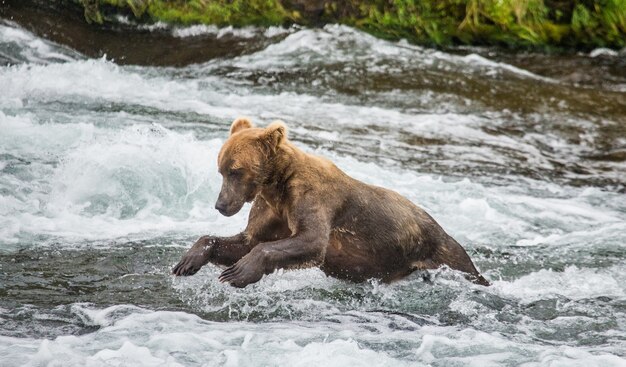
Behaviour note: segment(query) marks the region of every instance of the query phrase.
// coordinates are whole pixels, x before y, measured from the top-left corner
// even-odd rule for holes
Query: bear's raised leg
[[[247,243],[245,235],[242,233],[231,237],[203,236],[192,246],[173,269],[172,274],[179,276],[186,276],[195,274],[200,268],[209,262],[220,265],[230,266],[238,261],[250,251],[250,247]]]
[[[304,268],[318,265],[322,262],[327,242],[327,237],[317,237],[314,235],[301,235],[290,238],[271,242],[262,243],[253,248],[250,252],[233,265],[228,268],[220,275],[219,280],[230,284],[236,287],[244,287],[249,284],[259,281],[263,275],[268,274],[277,269]]]

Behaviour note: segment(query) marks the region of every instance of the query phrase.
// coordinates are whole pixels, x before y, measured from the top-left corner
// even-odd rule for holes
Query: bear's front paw
[[[193,275],[199,271],[201,267],[207,263],[207,257],[205,253],[200,252],[192,250],[186,253],[176,266],[172,269],[172,274],[178,276],[188,276]]]
[[[213,246],[215,242],[210,236],[204,236],[199,239],[189,250],[172,270],[172,274],[178,276],[188,276],[197,273],[201,267],[207,264],[211,255]]]
[[[187,256],[190,254],[186,254],[172,270],[172,274],[178,276],[187,276],[195,274],[201,267],[203,265],[198,261],[197,256]]]
[[[254,283],[260,280],[264,274],[264,269],[259,259],[246,255],[235,264],[223,271],[219,277],[220,282],[226,282],[235,287],[242,288],[249,284]]]

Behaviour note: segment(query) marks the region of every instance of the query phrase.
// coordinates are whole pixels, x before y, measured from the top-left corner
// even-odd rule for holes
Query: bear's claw
[[[235,287],[242,288],[261,279],[264,273],[257,261],[250,257],[246,256],[239,261],[225,270],[224,270],[219,277],[219,281],[227,283]]]
[[[191,266],[183,261],[181,261],[173,268],[172,273],[173,275],[180,276],[187,276],[195,274],[199,269],[196,269]]]
[[[193,275],[199,271],[204,265],[208,263],[210,257],[213,251],[213,247],[216,239],[209,236],[203,236],[186,252],[178,263],[172,270],[172,274],[178,276],[188,276]]]
[[[178,276],[188,276],[193,275],[200,270],[201,266],[196,265],[194,259],[186,255],[180,261],[172,270],[172,274]]]

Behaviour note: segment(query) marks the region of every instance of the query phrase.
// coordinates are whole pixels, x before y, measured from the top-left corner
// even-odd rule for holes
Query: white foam
[[[0,220],[0,240],[6,243],[14,243],[24,236],[48,235],[78,241],[113,238],[136,235],[141,237],[171,231],[201,233],[212,227],[214,232],[239,231],[244,226],[245,212],[227,221],[212,208],[222,182],[216,170],[216,156],[221,144],[220,140],[198,141],[192,135],[175,133],[157,125],[130,126],[121,130],[98,128],[91,124],[35,124],[27,117],[12,117],[0,114],[0,125],[4,133],[0,139],[0,152],[19,156],[32,162],[25,169],[26,177],[8,175],[0,181],[0,185],[13,192],[19,187],[28,187],[29,195],[0,195],[0,213],[6,213]],[[52,166],[43,162],[51,160],[61,162]]]
[[[69,103],[79,100],[83,102],[109,102],[142,105],[170,111],[191,111],[231,118],[239,113],[233,104],[242,102],[241,96],[218,93],[226,86],[220,81],[216,83],[210,79],[204,80],[172,80],[166,77],[153,77],[142,75],[135,67],[121,67],[103,58],[61,64],[39,65],[21,65],[16,67],[0,69],[0,84],[5,87],[5,92],[0,100],[0,108],[9,108],[15,106],[16,101],[28,100],[43,103],[59,101]],[[207,81],[211,87],[215,84],[217,92],[206,86]]]
[[[423,72],[429,69],[437,69],[448,71],[474,72],[493,77],[505,73],[510,76],[529,78],[557,84],[555,79],[546,78],[506,63],[493,61],[476,54],[460,56],[408,44],[406,41],[394,42],[385,41],[344,25],[328,25],[321,29],[303,29],[289,35],[281,41],[270,45],[258,52],[236,58],[234,65],[246,69],[261,69],[265,71],[279,70],[288,66],[292,70],[317,64],[330,65],[342,63],[366,64],[369,72],[394,72],[393,65],[400,65],[404,69],[408,67],[417,68]],[[389,65],[381,69],[380,65],[383,61]]]
[[[49,41],[40,38],[11,22],[4,21],[0,21],[0,50],[12,45],[19,50],[19,54],[13,54],[9,49],[5,52],[0,51],[0,54],[5,56],[15,63],[27,62],[32,63],[47,64],[51,62],[67,62],[82,58],[82,56],[77,52]]]
[[[144,24],[136,23],[126,16],[117,15],[114,19],[118,22],[127,25],[132,25],[139,29],[151,31],[169,31],[174,37],[183,38],[203,36],[213,36],[217,38],[221,38],[225,36],[230,36],[235,38],[250,39],[250,38],[263,37],[270,38],[285,34],[290,33],[298,29],[298,27],[284,28],[286,27],[271,26],[266,28],[253,26],[239,27],[228,26],[224,27],[220,27],[213,25],[198,24],[189,26],[184,26],[174,25],[162,22],[157,22],[149,24]]]
[[[189,37],[194,37],[202,35],[213,35],[217,38],[220,38],[226,35],[230,35],[242,38],[252,38],[258,35],[258,28],[250,27],[240,28],[238,29],[231,26],[220,28],[213,25],[195,25],[190,27],[180,28],[174,28],[172,32],[174,36],[182,38]]]
[[[470,54],[463,57],[462,59],[470,64],[477,65],[475,66],[485,67],[490,69],[486,71],[486,75],[496,75],[502,71],[507,71],[518,75],[523,76],[534,79],[552,83],[558,83],[558,81],[554,79],[541,76],[520,68],[516,67],[512,65],[501,62],[496,62],[488,59],[482,56],[475,54]]]
[[[214,36],[218,39],[227,36],[237,38],[248,39],[261,37],[270,38],[292,33],[297,29],[296,27],[288,28],[272,26],[267,28],[253,27],[252,26],[237,28],[231,26],[223,27],[219,27],[212,25],[193,25],[195,26],[183,27],[176,27],[171,30],[173,35],[180,38],[195,37],[207,35]]]
[[[174,357],[159,358],[153,355],[151,351],[145,347],[139,347],[128,341],[125,341],[119,349],[104,349],[98,352],[88,359],[91,362],[101,362],[105,365],[110,366],[127,366],[131,365],[138,366],[182,366],[184,364],[176,363]]]
[[[552,158],[543,154],[536,146],[537,141],[553,147],[555,143],[553,137],[530,133],[520,139],[514,139],[502,134],[496,135],[486,132],[483,127],[492,123],[494,118],[460,113],[418,113],[389,108],[346,104],[322,97],[286,92],[272,95],[251,92],[246,87],[233,90],[231,80],[212,75],[216,68],[236,66],[249,70],[270,67],[284,68],[283,62],[296,64],[287,66],[294,68],[313,63],[312,58],[319,58],[319,62],[332,62],[333,58],[353,62],[354,56],[351,48],[334,44],[343,33],[358,45],[357,55],[377,65],[380,61],[376,53],[391,60],[401,59],[410,64],[420,60],[444,57],[414,46],[398,45],[377,39],[346,27],[333,26],[318,30],[301,30],[259,52],[230,60],[218,60],[199,67],[190,68],[209,76],[191,79],[171,78],[167,72],[150,74],[140,73],[137,68],[117,66],[103,59],[73,62],[63,65],[29,66],[0,70],[0,84],[8,86],[6,94],[0,101],[0,107],[16,108],[26,100],[45,103],[54,102],[72,103],[77,100],[92,103],[106,102],[146,106],[165,111],[190,111],[229,120],[241,114],[263,119],[282,118],[290,122],[294,121],[314,124],[323,121],[335,128],[370,125],[398,128],[420,136],[448,141],[447,152],[478,162],[483,161],[504,165],[508,162],[499,149],[512,150],[535,167],[550,170],[555,168]],[[576,156],[581,147],[560,141],[562,150]],[[340,134],[334,140],[339,141],[345,137]],[[457,58],[455,62],[466,62]],[[445,54],[446,59],[454,56]],[[471,152],[466,148],[472,146]]]
[[[407,323],[400,318],[368,316],[360,322],[325,323],[321,325],[302,322],[243,323],[239,322],[219,323],[205,321],[196,316],[180,312],[153,311],[139,310],[135,307],[114,306],[97,312],[107,315],[111,322],[95,332],[78,336],[61,336],[52,340],[42,339],[0,337],[0,362],[5,366],[30,365],[97,366],[106,365],[167,366],[192,365],[257,365],[346,366],[425,366],[434,364],[480,366],[522,365],[527,366],[560,365],[591,366],[624,366],[624,360],[600,349],[531,344],[505,335],[441,326],[425,326],[412,330],[388,328],[389,323]],[[89,306],[74,305],[76,312],[91,311]],[[403,345],[403,352],[396,350],[393,345]],[[381,338],[390,344],[380,345]]]
[[[349,105],[327,101],[319,97],[286,92],[275,95],[251,94],[244,91],[239,94],[233,93],[227,81],[216,77],[188,80],[171,80],[166,76],[150,77],[137,73],[134,68],[123,68],[102,59],[73,62],[61,65],[27,66],[0,71],[0,84],[8,86],[6,95],[0,101],[0,107],[12,107],[15,102],[27,99],[45,103],[55,101],[73,102],[78,99],[91,102],[104,101],[148,106],[168,111],[191,111],[231,120],[233,116],[246,115],[270,119],[279,116],[288,121],[325,121],[334,125],[349,126],[374,125],[401,128],[424,137],[446,138],[452,142],[460,140],[468,144],[484,146],[473,150],[474,158],[492,162],[500,153],[494,150],[498,148],[514,149],[536,165],[550,170],[554,165],[530,142],[489,134],[481,128],[491,120],[480,117],[454,113],[435,114],[431,113],[417,114],[373,106]],[[306,37],[302,42],[306,45],[311,44]],[[463,149],[459,154],[468,154],[467,149]],[[301,31],[288,37],[296,36],[306,31]],[[449,149],[459,149],[453,145]]]
[[[593,298],[600,296],[612,297],[622,299],[626,298],[626,267],[621,264],[602,269],[579,268],[575,266],[568,266],[562,271],[554,271],[550,269],[543,269],[521,277],[511,282],[501,281],[494,282],[493,289],[502,295],[518,298],[525,303],[548,298],[558,295],[573,299]]]
[[[589,57],[595,58],[600,56],[604,56],[615,57],[619,55],[619,52],[611,49],[605,48],[597,48],[593,50],[589,53]]]

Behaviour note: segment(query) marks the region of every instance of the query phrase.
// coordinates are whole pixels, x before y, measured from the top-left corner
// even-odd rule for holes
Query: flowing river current
[[[132,25],[120,17],[120,28],[133,28],[129,37],[142,37],[144,50],[114,48],[115,41],[102,42],[111,55],[56,43],[10,20],[0,20],[0,366],[238,366],[626,366],[626,53],[605,50],[570,55],[510,54],[495,50],[466,48],[440,51],[379,39],[347,27],[245,29]],[[417,273],[391,285],[372,281],[357,285],[327,277],[318,269],[277,272],[242,290],[217,282],[220,269],[209,264],[193,277],[175,278],[168,273],[188,247],[202,234],[232,235],[245,227],[249,205],[233,218],[221,217],[213,207],[221,184],[215,159],[233,118],[244,115],[262,126],[277,118],[288,123],[290,138],[305,151],[326,156],[355,178],[397,191],[424,208],[464,247],[493,286],[474,286],[457,273],[444,269],[432,273],[430,282]]]

